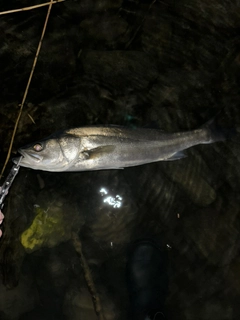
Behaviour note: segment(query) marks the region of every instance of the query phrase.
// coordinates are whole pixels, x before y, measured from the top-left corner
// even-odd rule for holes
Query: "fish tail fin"
[[[222,127],[217,123],[216,118],[215,116],[214,118],[210,120],[202,126],[202,129],[208,130],[207,131],[209,138],[209,143],[220,141],[224,141],[230,139],[236,135],[237,134],[237,130],[234,128],[226,128]]]

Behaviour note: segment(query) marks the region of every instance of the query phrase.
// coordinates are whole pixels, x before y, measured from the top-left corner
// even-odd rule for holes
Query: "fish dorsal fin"
[[[179,151],[179,152],[174,153],[171,157],[166,159],[166,161],[172,161],[181,159],[187,157],[185,153],[183,151]]]
[[[103,146],[88,150],[81,152],[80,157],[82,160],[95,159],[101,157],[105,154],[109,154],[113,152],[115,148],[115,146],[111,145],[105,145],[107,146]]]

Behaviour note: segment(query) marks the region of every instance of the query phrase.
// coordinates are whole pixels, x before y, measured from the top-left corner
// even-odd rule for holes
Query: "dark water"
[[[187,152],[188,157],[178,161],[157,163],[120,170],[72,173],[52,173],[21,168],[8,196],[4,208],[5,219],[2,230],[4,234],[0,242],[0,320],[54,320],[101,319],[96,311],[96,300],[105,319],[128,319],[129,300],[125,274],[128,248],[133,242],[140,239],[153,239],[168,256],[169,288],[166,303],[167,319],[225,320],[240,319],[240,259],[239,255],[240,235],[240,165],[239,134],[230,140],[214,144],[194,147]],[[182,0],[178,1],[88,1],[66,1],[53,6],[42,47],[14,142],[12,158],[19,147],[62,129],[91,124],[118,124],[132,127],[151,126],[170,132],[195,129],[216,115],[221,125],[238,129],[240,120],[239,111],[240,92],[239,27],[240,16],[239,3],[235,1]],[[0,18],[0,61],[1,69],[0,86],[0,164],[2,168],[8,149],[14,125],[30,71],[47,11],[47,7],[24,12],[4,15]],[[1,11],[34,5],[33,1],[0,1]],[[5,176],[11,167],[9,162]]]

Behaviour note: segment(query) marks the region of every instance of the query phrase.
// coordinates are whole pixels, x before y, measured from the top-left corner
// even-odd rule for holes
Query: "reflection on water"
[[[108,204],[114,208],[119,208],[121,207],[123,198],[119,195],[118,194],[114,196],[109,195],[109,191],[105,188],[101,188],[100,190],[100,194],[103,196],[105,196],[103,199],[103,202],[107,204]],[[109,196],[106,196],[107,194]]]

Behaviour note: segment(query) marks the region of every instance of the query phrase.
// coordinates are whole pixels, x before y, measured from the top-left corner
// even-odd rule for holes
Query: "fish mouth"
[[[34,161],[34,162],[38,162],[38,164],[41,160],[42,162],[43,157],[38,154],[33,153],[20,149],[19,148],[18,153],[23,157],[20,163],[20,165],[25,162],[25,163],[27,162],[28,163]],[[13,161],[15,164],[18,159],[19,161],[19,158],[15,158]]]

